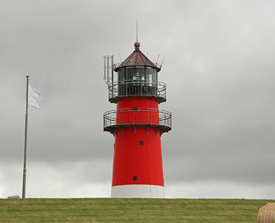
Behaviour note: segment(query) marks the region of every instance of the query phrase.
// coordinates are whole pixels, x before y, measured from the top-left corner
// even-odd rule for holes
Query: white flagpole
[[[29,76],[25,76],[27,77],[26,94],[26,105],[25,122],[25,133],[24,150],[24,161],[23,174],[23,178],[22,195],[22,199],[26,198],[25,197],[26,187],[26,171],[27,173],[26,164],[26,160],[27,144],[27,134],[28,118],[28,92],[29,80]]]

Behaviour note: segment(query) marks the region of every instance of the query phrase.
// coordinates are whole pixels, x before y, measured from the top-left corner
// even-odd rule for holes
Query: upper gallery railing
[[[166,101],[166,84],[162,82],[153,83],[140,80],[133,80],[131,81],[123,81],[110,83],[108,86],[109,94],[109,100],[112,102],[116,102],[117,98],[128,97],[140,96],[143,97],[152,97],[157,98],[158,102],[162,102]]]

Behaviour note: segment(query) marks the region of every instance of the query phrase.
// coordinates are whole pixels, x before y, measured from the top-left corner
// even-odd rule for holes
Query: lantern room
[[[118,98],[131,97],[152,97],[156,98],[159,103],[166,101],[166,86],[163,82],[158,82],[158,73],[161,69],[161,65],[152,62],[139,50],[140,44],[139,42],[134,42],[135,50],[124,62],[114,65],[113,69],[107,64],[112,64],[111,60],[113,59],[112,56],[105,56],[105,80],[109,87],[109,100],[115,104]],[[116,73],[112,72],[115,71]]]

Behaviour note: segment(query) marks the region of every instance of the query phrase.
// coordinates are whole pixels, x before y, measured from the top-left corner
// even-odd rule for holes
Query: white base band
[[[111,193],[111,197],[114,198],[164,198],[164,187],[160,186],[150,185],[125,185],[121,186],[116,186],[112,187]]]

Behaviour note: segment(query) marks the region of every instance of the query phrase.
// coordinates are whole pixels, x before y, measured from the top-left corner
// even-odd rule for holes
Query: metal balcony
[[[170,131],[172,126],[172,113],[167,111],[154,109],[140,109],[136,110],[128,109],[123,109],[119,110],[113,110],[105,112],[103,116],[104,124],[103,122],[104,127],[104,131],[108,131],[114,134],[117,128],[123,128],[129,126],[138,126],[155,127],[156,131],[160,131],[162,133]]]
[[[113,82],[109,84],[108,85],[109,97],[109,101],[113,103],[116,103],[119,99],[127,97],[145,97],[156,98],[156,99],[159,103],[167,101],[166,100],[166,84],[162,82],[152,83],[140,80],[131,80],[133,81]]]

